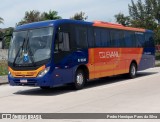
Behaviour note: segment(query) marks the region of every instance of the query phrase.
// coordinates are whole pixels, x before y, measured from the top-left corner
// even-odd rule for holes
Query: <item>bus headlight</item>
[[[43,75],[47,74],[50,69],[50,67],[45,68],[44,70],[40,71],[37,77],[39,78],[45,76]]]
[[[13,77],[10,71],[9,70],[8,75],[11,77]]]

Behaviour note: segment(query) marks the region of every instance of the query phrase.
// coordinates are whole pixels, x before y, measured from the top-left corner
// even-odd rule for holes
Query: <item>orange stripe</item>
[[[128,27],[121,25],[116,24],[118,25],[114,24],[113,24],[102,22],[96,22],[92,25],[95,26],[101,27],[110,28],[116,29],[125,30],[136,31],[141,32],[145,32],[145,29],[138,28]]]
[[[33,77],[31,78],[37,77],[38,73],[43,70],[45,69],[45,65],[43,65],[43,66],[37,69],[38,70],[24,71],[15,71],[9,67],[8,68],[14,78],[15,77],[19,78],[22,77],[27,77],[25,78]]]

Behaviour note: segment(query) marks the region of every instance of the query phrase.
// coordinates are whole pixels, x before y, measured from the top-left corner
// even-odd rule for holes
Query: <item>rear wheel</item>
[[[78,90],[82,89],[83,88],[86,81],[86,78],[83,70],[79,69],[76,71],[75,80],[74,84],[73,84],[75,89]]]
[[[128,76],[130,77],[128,78],[135,78],[137,74],[137,65],[134,63],[133,62],[130,66],[129,72]]]

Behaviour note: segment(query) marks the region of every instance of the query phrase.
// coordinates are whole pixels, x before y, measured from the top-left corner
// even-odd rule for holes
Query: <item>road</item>
[[[72,90],[69,86],[63,86],[54,88],[46,91],[36,87],[15,87],[7,85],[0,85],[0,113],[160,113],[160,67],[146,70],[142,72],[139,72],[137,78],[133,79],[128,79],[123,76],[110,77],[96,80],[89,82],[83,90],[77,91]],[[73,122],[81,122],[81,120],[73,120]],[[69,120],[60,120],[65,122],[69,122]],[[104,121],[102,120],[95,120],[96,122],[99,121]],[[84,120],[87,122],[90,120]],[[60,121],[59,119],[55,121]],[[115,119],[111,121],[116,121]]]

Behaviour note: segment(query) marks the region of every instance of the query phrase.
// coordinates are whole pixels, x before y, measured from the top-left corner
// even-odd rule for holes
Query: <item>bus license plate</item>
[[[20,80],[21,83],[27,83],[28,81],[24,79]]]

